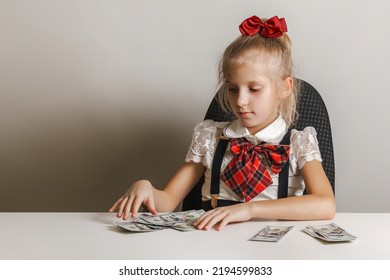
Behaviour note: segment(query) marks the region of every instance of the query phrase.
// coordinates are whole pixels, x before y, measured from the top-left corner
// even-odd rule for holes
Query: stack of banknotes
[[[351,241],[356,239],[356,236],[354,236],[337,225],[333,223],[323,225],[315,226],[307,226],[302,230],[306,233],[313,237],[329,242],[336,242]]]
[[[113,222],[118,226],[126,230],[133,232],[145,232],[156,231],[168,228],[170,228],[181,231],[191,231],[196,229],[192,225],[197,219],[206,212],[203,210],[190,210],[188,211],[178,212],[174,212],[163,214],[157,215],[153,215],[149,213],[144,213],[140,215],[136,218],[130,221],[118,222]]]

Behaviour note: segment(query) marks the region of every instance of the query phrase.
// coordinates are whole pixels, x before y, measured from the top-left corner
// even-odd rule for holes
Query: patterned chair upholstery
[[[328,113],[324,102],[318,91],[310,84],[300,79],[300,91],[298,99],[298,108],[297,108],[299,116],[298,120],[292,128],[299,130],[301,130],[308,126],[313,126],[316,130],[321,154],[323,161],[322,163],[326,174],[334,191],[335,191],[335,169],[333,145],[330,121]],[[203,177],[185,198],[182,205],[182,210],[200,209],[202,208],[201,195],[201,188],[205,179]],[[234,119],[234,115],[224,112],[217,101],[215,96],[207,111],[204,119],[211,119],[215,121],[230,121]]]

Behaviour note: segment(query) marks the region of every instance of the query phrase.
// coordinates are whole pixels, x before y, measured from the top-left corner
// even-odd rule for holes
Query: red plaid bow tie
[[[233,190],[239,197],[247,202],[254,198],[273,182],[271,176],[261,161],[261,155],[263,154],[266,161],[270,168],[275,174],[279,173],[288,160],[289,157],[290,145],[273,145],[269,144],[257,145],[240,138],[230,140],[230,148],[234,155],[234,157],[221,174],[221,178],[229,188]]]

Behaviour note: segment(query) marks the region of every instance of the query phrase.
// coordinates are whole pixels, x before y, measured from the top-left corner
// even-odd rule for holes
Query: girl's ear
[[[283,99],[287,97],[292,93],[294,85],[294,81],[292,77],[287,77],[283,82],[281,89],[281,98]]]

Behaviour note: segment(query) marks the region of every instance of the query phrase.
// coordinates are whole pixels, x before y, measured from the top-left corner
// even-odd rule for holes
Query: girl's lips
[[[250,112],[239,112],[239,115],[242,117],[247,117],[252,113]]]

